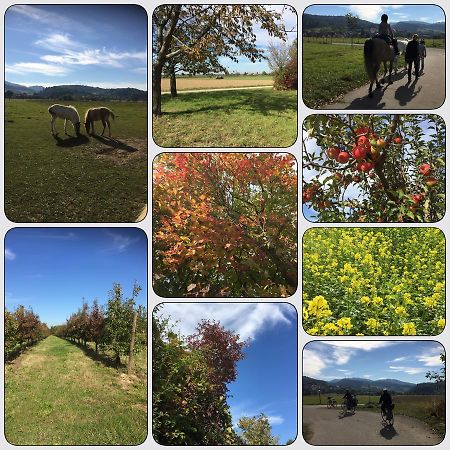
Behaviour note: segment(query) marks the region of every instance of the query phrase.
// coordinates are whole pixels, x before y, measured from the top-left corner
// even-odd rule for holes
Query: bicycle
[[[341,409],[342,409],[344,413],[348,411],[354,414],[356,409],[356,402],[354,401],[350,402],[346,400],[344,400],[341,405]]]
[[[336,408],[337,407],[337,403],[336,399],[329,397],[328,396],[327,403],[327,407],[328,409],[332,408]]]
[[[394,422],[394,416],[393,414],[394,404],[390,405],[392,406],[385,406],[384,411],[382,407],[381,409],[381,413],[382,423],[384,426],[393,426]]]

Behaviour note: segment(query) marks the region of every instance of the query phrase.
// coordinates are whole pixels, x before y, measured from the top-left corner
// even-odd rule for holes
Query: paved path
[[[178,94],[189,93],[209,92],[220,91],[240,90],[261,89],[273,88],[273,85],[261,85],[259,86],[245,86],[241,87],[219,88],[204,89],[184,90],[178,90],[177,92]],[[170,91],[164,91],[161,93],[165,94],[170,93]]]
[[[398,71],[397,75],[393,74],[393,84],[389,85],[385,84],[379,89],[375,89],[373,98],[368,98],[368,84],[362,87],[345,94],[341,101],[323,106],[322,109],[349,109],[354,110],[377,109],[418,109],[418,110],[439,108],[443,103],[445,99],[445,50],[439,49],[431,48],[427,50],[427,56],[425,60],[425,68],[423,74],[416,80],[412,76],[412,82],[407,84],[407,74],[405,70]]]
[[[311,427],[312,435],[308,442],[313,445],[406,445],[410,446],[417,445],[435,445],[441,442],[442,438],[432,433],[426,424],[416,419],[398,415],[394,417],[394,427],[384,427],[381,422],[381,417],[379,413],[357,410],[355,414],[343,414],[340,408],[332,409],[327,409],[326,405],[315,405],[313,406],[303,406],[303,422]]]

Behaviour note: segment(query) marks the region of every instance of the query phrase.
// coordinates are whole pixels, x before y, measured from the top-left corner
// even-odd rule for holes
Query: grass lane
[[[81,348],[55,336],[50,336],[5,367],[5,434],[9,443],[17,445],[138,445],[145,440],[147,433],[147,391],[145,379],[134,376],[129,377],[86,356]]]

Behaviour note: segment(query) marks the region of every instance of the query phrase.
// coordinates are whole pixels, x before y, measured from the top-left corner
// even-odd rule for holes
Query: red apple
[[[425,179],[425,184],[426,182],[427,186],[431,187],[435,186],[438,182],[438,181],[434,176],[433,178],[432,176]]]
[[[402,142],[402,138],[399,136],[398,136],[394,138],[393,141],[396,144],[401,144]]]
[[[357,160],[361,160],[365,158],[367,153],[367,152],[366,148],[360,145],[358,145],[353,147],[352,156]]]
[[[425,163],[421,165],[420,164],[419,171],[420,173],[425,176],[430,175],[432,171],[430,165],[426,163]]]
[[[340,149],[336,147],[330,147],[329,149],[328,147],[327,153],[326,151],[328,157],[331,159],[335,159],[336,161],[338,154],[339,156],[340,150]]]
[[[343,151],[338,154],[337,158],[336,158],[339,163],[344,164],[348,162],[350,157],[350,154],[347,152],[346,152]]]

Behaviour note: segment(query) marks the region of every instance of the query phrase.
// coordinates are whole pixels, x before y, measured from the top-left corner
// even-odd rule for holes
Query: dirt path
[[[271,85],[261,85],[259,86],[244,86],[240,87],[218,88],[204,89],[184,90],[180,90],[179,89],[178,94],[190,93],[211,92],[222,91],[241,90],[262,89],[273,88],[273,86]],[[162,92],[165,93],[170,93],[168,92]]]
[[[369,109],[435,109],[440,107],[443,103],[445,99],[445,50],[440,49],[431,48],[427,50],[427,55],[423,74],[416,81],[413,74],[411,83],[407,83],[407,73],[404,69],[399,71],[397,75],[393,74],[393,84],[389,85],[385,84],[379,89],[374,90],[374,94],[373,98],[368,98],[368,84],[352,91],[344,95],[343,99],[334,103],[323,106],[322,109],[350,109],[354,110]]]
[[[380,415],[374,412],[364,411],[356,411],[355,415],[348,414],[343,417],[340,409],[327,409],[325,405],[303,406],[303,422],[311,427],[312,435],[308,442],[313,445],[406,445],[410,446],[417,445],[435,445],[441,442],[442,438],[431,432],[427,425],[416,419],[404,416],[395,416],[395,422],[393,427],[386,428],[382,425]]]

